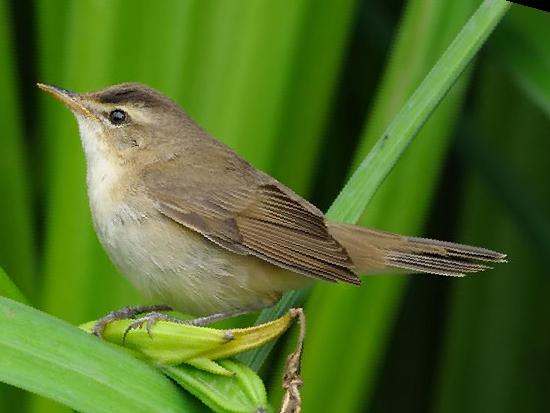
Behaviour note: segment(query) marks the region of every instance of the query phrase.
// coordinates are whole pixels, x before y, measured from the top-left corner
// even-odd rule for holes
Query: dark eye
[[[109,113],[109,119],[111,123],[115,125],[119,125],[125,122],[127,118],[127,114],[123,110],[117,109],[115,109]]]

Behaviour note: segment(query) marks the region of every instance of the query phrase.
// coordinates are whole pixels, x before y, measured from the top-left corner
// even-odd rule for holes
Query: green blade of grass
[[[29,302],[16,285],[9,277],[4,270],[0,266],[0,296],[5,297],[9,299],[23,303],[28,305]]]
[[[303,7],[302,2],[268,4],[254,1],[232,2],[214,0],[209,2],[195,1],[177,3],[187,5],[181,26],[186,27],[176,51],[182,50],[182,68],[179,74],[179,86],[161,89],[180,102],[186,111],[211,134],[228,144],[252,163],[265,169],[269,166],[267,161],[274,142],[274,133],[277,108],[281,106],[281,96],[288,77],[288,62],[292,55],[295,38],[299,31]],[[257,145],[258,139],[262,139],[262,145]]]
[[[2,136],[0,140],[0,187],[2,210],[0,214],[0,264],[9,271],[28,297],[33,298],[36,291],[34,246],[33,233],[32,201],[30,196],[29,167],[24,149],[24,137],[22,127],[23,120],[18,96],[17,81],[13,60],[6,57],[13,55],[12,36],[11,32],[12,28],[7,2],[1,1],[0,6],[0,49],[6,58],[2,57],[0,61],[0,122],[2,126]]]
[[[24,121],[18,87],[19,86],[18,69],[13,58],[17,49],[14,39],[14,29],[11,3],[0,0],[0,83],[0,122],[2,129],[0,140],[0,264],[12,274],[13,283],[0,267],[0,294],[21,301],[23,297],[16,284],[21,288],[29,299],[36,301],[39,287],[36,275],[35,225],[34,224],[32,190],[36,188],[30,181],[32,162],[28,162],[29,152],[25,146]],[[24,392],[0,383],[0,411],[7,411],[16,403],[21,403],[25,396]]]
[[[118,281],[115,271],[103,252],[93,230],[86,192],[84,159],[78,135],[76,123],[72,115],[65,107],[51,99],[42,103],[43,112],[40,136],[46,151],[48,170],[46,223],[44,265],[43,308],[50,313],[72,322],[82,322],[100,315],[96,308],[110,309],[107,300],[117,288],[112,288]],[[89,90],[105,84],[108,79],[109,55],[113,44],[110,40],[115,23],[110,2],[92,2],[85,1],[69,4],[64,25],[68,33],[65,39],[58,39],[52,27],[42,38],[44,50],[63,49],[64,66],[45,58],[40,69],[43,74],[42,82],[57,84],[73,90]],[[44,30],[55,8],[44,8],[39,16],[40,27]],[[88,32],[95,32],[97,36],[87,36]],[[55,63],[58,70],[50,68]]]
[[[434,411],[447,413],[460,412],[538,412],[547,409],[548,397],[545,378],[550,360],[547,349],[550,344],[550,335],[547,329],[540,327],[546,324],[550,308],[548,297],[550,291],[547,274],[549,252],[547,242],[535,234],[527,234],[533,224],[520,218],[515,209],[526,200],[519,199],[524,191],[530,192],[528,199],[536,199],[534,206],[544,209],[548,204],[550,193],[548,185],[541,185],[547,178],[547,155],[550,148],[547,137],[549,128],[548,117],[531,102],[529,97],[514,87],[501,87],[511,81],[499,65],[489,61],[484,67],[473,105],[474,121],[479,139],[486,139],[489,152],[467,158],[475,174],[468,179],[463,205],[462,238],[467,241],[479,240],[488,246],[509,253],[509,263],[486,274],[456,285],[452,294],[446,334],[439,371]],[[516,173],[512,182],[524,182],[520,192],[514,192],[515,186],[504,183],[493,185],[495,175],[509,163],[512,167],[504,173]],[[509,197],[514,197],[515,208],[509,211],[503,208]],[[538,238],[536,245],[530,244]],[[487,162],[487,157],[495,158]]]
[[[550,59],[550,50],[542,40],[550,35],[547,13],[517,6],[506,20],[505,31],[496,37],[492,50],[501,66],[487,65],[477,96],[481,115],[477,118],[475,139],[460,139],[460,151],[476,154],[463,157],[477,174],[470,180],[464,204],[464,237],[482,239],[489,245],[510,252],[510,263],[482,280],[475,280],[454,289],[445,346],[441,365],[435,411],[447,412],[470,411],[543,411],[547,405],[547,392],[543,385],[549,358],[546,351],[550,338],[545,329],[540,329],[549,311],[547,298],[549,293],[546,280],[549,253],[548,222],[544,210],[550,195],[546,185],[536,185],[546,180],[548,144],[547,139],[550,89],[547,76]],[[512,87],[503,88],[512,78],[524,96]],[[507,70],[508,78],[500,69]],[[539,107],[539,113],[531,102]]]
[[[357,8],[358,0],[344,0],[337,2],[330,0],[309,0],[305,6],[306,10],[301,23],[302,29],[295,48],[293,59],[290,63],[292,71],[285,87],[283,100],[278,111],[277,135],[278,149],[272,153],[271,170],[274,176],[300,194],[305,194],[310,187],[316,164],[323,141],[323,134],[327,121],[331,100],[350,33],[355,19],[353,15]]]
[[[246,16],[247,9],[236,2],[227,2],[214,0],[209,2],[197,1],[181,2],[188,4],[188,10],[184,15],[182,24],[185,28],[182,45],[183,57],[182,71],[179,75],[181,85],[171,93],[176,93],[185,110],[200,124],[207,127],[208,131],[216,136],[220,136],[221,112],[224,106],[224,100],[235,73],[236,66],[235,61],[239,59],[241,52],[241,41],[242,33],[246,25],[244,21]]]
[[[447,49],[410,98],[385,130],[380,138],[354,173],[327,214],[338,212],[338,220],[349,222],[357,221],[375,192],[441,100],[445,96],[511,5],[504,0],[485,0]]]
[[[547,39],[549,34],[548,25],[548,16],[544,13],[528,7],[516,7],[506,20],[503,27],[493,41],[491,49],[507,69],[526,94],[550,117],[550,76],[550,49],[542,39]]]
[[[305,0],[291,2],[249,2],[242,22],[243,26],[238,37],[238,58],[233,61],[234,67],[231,78],[231,82],[227,84],[227,91],[222,97],[220,112],[220,137],[257,167],[265,168],[269,165],[270,157],[276,146],[276,127],[284,90],[290,74],[291,62],[304,10]]]
[[[425,78],[416,91],[408,100],[386,129],[382,136],[357,169],[331,207],[327,214],[330,219],[346,222],[356,222],[379,186],[435,108],[451,87],[508,9],[511,4],[503,0],[486,0],[481,5]],[[298,301],[304,294],[300,292],[292,292],[284,296],[278,305],[263,311],[258,318],[257,323],[280,316]],[[254,368],[259,369],[271,349],[267,346],[247,354],[243,359]]]
[[[520,179],[519,175],[509,160],[501,154],[497,157],[494,152],[494,148],[473,124],[469,123],[462,128],[458,147],[462,160],[476,171],[485,186],[489,188],[499,199],[516,221],[522,223],[522,228],[538,250],[542,259],[548,261],[550,256],[546,255],[546,251],[550,251],[550,218],[538,206],[542,203],[538,196],[534,195],[531,187],[526,179]]]
[[[180,89],[184,76],[182,68],[185,52],[186,31],[188,22],[183,20],[189,15],[192,6],[196,2],[186,1],[166,0],[153,5],[148,0],[117,0],[111,2],[112,6],[119,15],[116,21],[116,28],[117,38],[109,57],[108,84],[128,82],[142,82],[160,90],[174,98],[178,98],[176,91]],[[137,21],[140,29],[135,31]],[[131,45],[139,45],[137,50]]]
[[[114,412],[197,412],[201,410],[190,396],[184,394],[157,370],[137,360],[114,346],[101,342],[96,338],[72,326],[32,308],[1,297],[0,298],[0,380],[55,400],[80,412],[100,413]]]

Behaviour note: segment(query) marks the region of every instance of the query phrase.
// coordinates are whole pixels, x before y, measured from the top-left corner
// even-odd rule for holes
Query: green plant
[[[33,93],[31,83],[37,80],[83,91],[130,79],[148,83],[179,101],[195,119],[259,167],[271,173],[300,193],[327,204],[342,185],[341,178],[371,153],[329,211],[333,219],[356,221],[388,230],[419,234],[436,196],[429,230],[510,252],[512,264],[471,281],[431,281],[451,292],[446,339],[433,354],[423,340],[438,340],[420,297],[411,296],[422,281],[407,282],[405,277],[369,278],[362,288],[319,284],[305,302],[309,323],[303,374],[305,411],[427,411],[537,411],[546,406],[542,380],[549,361],[542,350],[550,337],[538,327],[545,323],[547,286],[542,276],[549,245],[546,234],[548,195],[546,190],[545,143],[538,141],[549,127],[548,46],[540,40],[549,37],[548,15],[514,5],[479,59],[451,86],[510,4],[500,0],[487,0],[477,17],[482,24],[463,34],[444,64],[431,69],[481,1],[416,0],[365,5],[358,1],[304,0],[274,2],[208,0],[167,0],[154,4],[145,0],[36,0],[28,11],[5,0],[0,1],[0,48],[7,58],[0,59],[0,117],[4,130],[0,143],[0,263],[13,280],[0,273],[0,295],[29,302],[40,311],[0,298],[0,379],[35,392],[30,396],[6,385],[0,388],[0,411],[17,404],[22,412],[99,411],[199,411],[203,408],[156,370],[58,320],[78,324],[140,299],[112,266],[95,239],[85,196],[84,165],[74,122],[62,108]],[[242,357],[266,377],[273,406],[278,404],[280,368],[290,348],[283,343],[266,359],[270,346]],[[456,126],[481,141],[487,134],[496,138],[488,145],[459,137],[456,150],[475,176],[448,169],[446,158]],[[421,312],[414,334],[405,335],[404,314]],[[370,112],[360,137],[349,128],[350,121],[362,121],[366,109]],[[362,86],[380,84],[374,103],[367,105],[371,91]],[[399,25],[391,6],[403,6],[405,11]],[[340,105],[350,99],[357,106],[342,115]],[[411,99],[406,101],[429,71],[428,80]],[[305,294],[289,295],[279,310],[296,298],[303,299]],[[388,50],[388,64],[383,64],[379,50]],[[446,317],[447,306],[430,308]],[[456,182],[467,186],[463,200]],[[36,47],[36,56],[29,54],[29,41]],[[447,209],[448,188],[455,192]],[[437,220],[437,210],[445,210],[445,218]],[[426,364],[412,361],[423,354]],[[390,49],[388,39],[398,33]],[[35,20],[34,32],[26,23]]]

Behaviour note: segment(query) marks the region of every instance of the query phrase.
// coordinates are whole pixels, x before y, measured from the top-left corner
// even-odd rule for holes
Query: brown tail
[[[352,260],[358,273],[365,274],[386,271],[390,268],[402,269],[413,272],[422,272],[450,276],[461,276],[492,268],[479,262],[490,262],[494,263],[505,262],[505,254],[482,248],[423,238],[408,237],[390,233],[347,224],[327,222],[329,231],[346,249]]]

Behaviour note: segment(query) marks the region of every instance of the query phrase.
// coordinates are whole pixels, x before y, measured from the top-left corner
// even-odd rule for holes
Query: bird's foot
[[[97,321],[92,330],[92,334],[93,334],[101,338],[106,327],[110,323],[114,321],[134,318],[137,315],[153,312],[166,311],[172,311],[171,307],[164,305],[138,305],[136,306],[130,306],[117,310],[111,312]]]
[[[146,327],[146,330],[150,338],[152,338],[151,327],[155,325],[159,321],[168,321],[178,323],[182,323],[186,324],[185,320],[181,320],[170,316],[166,314],[155,311],[152,311],[137,319],[128,325],[123,335],[122,344],[125,345],[126,339],[128,334],[131,330],[141,328],[145,323]]]
[[[156,322],[160,321],[164,321],[195,326],[199,327],[203,327],[213,323],[219,321],[245,314],[250,312],[251,308],[246,308],[244,309],[238,309],[226,312],[216,313],[207,316],[184,320],[172,317],[166,314],[161,313],[156,310],[150,312],[132,322],[126,329],[123,335],[122,343],[125,344],[128,333],[132,330],[140,328],[145,324],[148,335],[152,338],[151,327],[153,327]],[[228,340],[233,338],[229,331]]]

